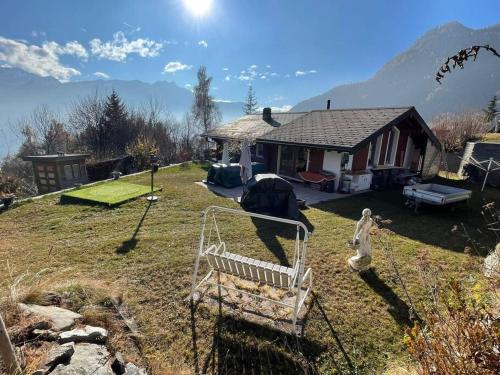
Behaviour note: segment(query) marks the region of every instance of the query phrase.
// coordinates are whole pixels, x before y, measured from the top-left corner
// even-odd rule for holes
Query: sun
[[[186,8],[194,15],[199,17],[203,16],[207,13],[208,13],[211,8],[213,0],[183,0],[183,2]]]

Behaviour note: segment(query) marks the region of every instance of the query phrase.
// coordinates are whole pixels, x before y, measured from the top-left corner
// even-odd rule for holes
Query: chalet
[[[382,173],[398,170],[410,171],[424,178],[433,177],[438,171],[441,153],[440,143],[414,107],[395,107],[389,108],[339,109],[315,110],[308,112],[290,112],[273,114],[270,108],[265,108],[262,114],[248,115],[203,134],[217,143],[220,153],[233,141],[250,140],[253,144],[253,160],[264,163],[269,171],[290,179],[299,179],[299,173],[305,171],[320,174],[332,174],[338,177],[348,174],[361,177],[360,185],[366,188],[371,186],[373,174]],[[337,189],[340,178],[336,178],[335,186]]]

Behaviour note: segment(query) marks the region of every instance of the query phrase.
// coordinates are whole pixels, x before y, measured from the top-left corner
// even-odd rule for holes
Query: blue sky
[[[260,105],[279,107],[292,105],[303,99],[319,94],[339,84],[367,79],[387,61],[408,47],[428,29],[450,21],[456,20],[471,28],[481,28],[500,22],[500,1],[456,1],[421,0],[417,1],[257,0],[122,0],[118,1],[102,0],[69,1],[3,0],[0,6],[0,65],[17,66],[43,76],[50,75],[62,81],[86,80],[104,78],[148,81],[168,80],[188,88],[196,83],[196,69],[203,63],[213,77],[213,95],[220,100],[240,101],[244,99],[249,82],[253,84]],[[201,15],[188,6],[190,2],[210,2],[207,12]]]

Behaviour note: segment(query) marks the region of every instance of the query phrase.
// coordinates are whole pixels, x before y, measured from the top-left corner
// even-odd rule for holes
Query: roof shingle
[[[260,141],[292,144],[313,145],[327,147],[335,147],[348,149],[354,147],[371,135],[412,109],[414,107],[402,107],[400,108],[345,109],[333,110],[315,110],[297,118],[292,121],[257,138]]]
[[[282,113],[272,113],[272,121],[268,122],[262,119],[262,114],[256,114],[246,115],[222,126],[211,130],[201,135],[214,138],[235,139],[243,139],[254,140],[257,138],[266,134],[280,126],[284,125],[301,116],[307,114],[307,112],[286,112]]]

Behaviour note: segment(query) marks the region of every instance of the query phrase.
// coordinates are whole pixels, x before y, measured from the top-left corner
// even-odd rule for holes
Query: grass
[[[111,181],[70,191],[62,194],[61,199],[65,202],[72,201],[70,202],[79,201],[90,202],[110,205],[117,205],[138,197],[148,194],[151,190],[150,186],[141,185],[119,181]],[[154,187],[153,191],[159,191],[161,188]]]
[[[484,134],[481,138],[481,141],[495,143],[500,143],[500,133],[486,133],[488,134]]]
[[[164,187],[158,202],[150,205],[145,199],[137,199],[113,208],[92,205],[60,204],[56,195],[20,205],[0,215],[0,266],[9,261],[13,276],[43,271],[56,290],[69,281],[74,284],[84,280],[95,280],[120,293],[135,316],[141,335],[142,353],[154,374],[232,373],[304,373],[306,368],[310,373],[333,374],[344,373],[377,374],[394,364],[407,363],[406,350],[402,340],[404,331],[408,326],[408,305],[377,240],[373,239],[374,272],[361,276],[348,270],[346,261],[353,253],[346,243],[352,236],[355,223],[364,207],[370,207],[374,214],[392,220],[393,242],[400,271],[417,306],[427,297],[418,279],[415,260],[423,249],[429,252],[430,261],[442,267],[442,277],[479,277],[471,268],[471,263],[478,264],[495,241],[485,228],[478,208],[483,204],[500,198],[498,190],[489,188],[482,194],[475,190],[470,207],[462,207],[453,212],[444,208],[424,209],[417,215],[403,207],[404,199],[399,191],[379,191],[319,204],[303,212],[302,220],[314,231],[309,243],[307,264],[314,270],[314,299],[308,307],[304,338],[297,340],[274,329],[249,322],[201,304],[194,312],[183,300],[188,296],[200,228],[200,212],[210,204],[238,208],[235,202],[216,195],[193,183],[205,178],[206,171],[196,165],[161,170],[154,179]],[[294,233],[277,225],[264,226],[257,219],[221,217],[219,221],[223,237],[232,251],[271,262],[292,261]],[[150,176],[146,174],[122,179],[128,182],[147,185]],[[0,278],[0,294],[8,293],[9,279]],[[458,186],[465,186],[463,181],[445,181]]]

